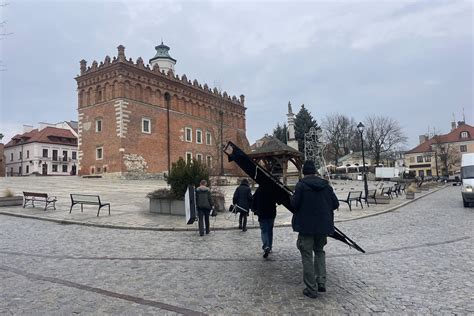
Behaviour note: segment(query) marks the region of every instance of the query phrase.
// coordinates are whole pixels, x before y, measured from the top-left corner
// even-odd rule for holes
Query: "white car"
[[[462,154],[461,173],[461,179],[462,183],[461,186],[461,190],[463,201],[464,207],[468,207],[470,203],[474,203],[474,153]]]

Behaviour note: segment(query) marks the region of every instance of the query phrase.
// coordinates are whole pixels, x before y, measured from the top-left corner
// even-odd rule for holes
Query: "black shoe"
[[[270,248],[265,248],[264,251],[263,258],[267,258],[270,252]]]
[[[239,225],[238,229],[242,229],[242,226]]]
[[[209,234],[210,232],[211,231],[206,231],[206,234]]]
[[[247,228],[243,228],[242,231],[245,232],[247,231]]]
[[[318,292],[326,292],[326,289],[324,284],[318,284]]]
[[[313,299],[317,298],[317,294],[315,293],[311,293],[309,289],[305,288],[303,291],[303,294],[308,297]]]
[[[200,236],[204,236],[204,234],[202,233],[199,234]]]

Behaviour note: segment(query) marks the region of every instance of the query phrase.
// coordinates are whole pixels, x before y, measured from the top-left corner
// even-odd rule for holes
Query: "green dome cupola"
[[[176,59],[172,58],[169,54],[170,47],[166,45],[164,45],[162,41],[161,44],[155,47],[156,51],[156,53],[154,57],[149,60],[149,62],[152,67],[157,63],[160,69],[160,70],[164,70],[166,74],[170,70],[174,71],[174,66],[176,63]]]

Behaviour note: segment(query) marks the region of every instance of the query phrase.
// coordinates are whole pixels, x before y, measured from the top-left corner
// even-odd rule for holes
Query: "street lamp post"
[[[368,195],[368,191],[367,176],[365,161],[365,156],[364,147],[363,134],[365,126],[361,122],[358,123],[357,128],[360,133],[361,144],[363,165],[363,174],[364,188],[365,196],[367,199]]]

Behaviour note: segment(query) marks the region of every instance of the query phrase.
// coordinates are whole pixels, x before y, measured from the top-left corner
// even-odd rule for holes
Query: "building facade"
[[[420,177],[431,176],[446,176],[456,174],[460,172],[461,155],[464,153],[474,153],[474,127],[469,125],[462,121],[457,123],[453,122],[451,132],[443,135],[436,135],[430,138],[425,135],[420,135],[420,144],[409,151],[405,153],[405,164],[415,175]]]
[[[35,174],[40,175],[72,175],[76,174],[77,166],[77,134],[76,130],[77,122],[64,122],[56,124],[40,123],[38,129],[33,129],[33,126],[25,125],[23,133],[15,136],[5,145],[4,153],[5,155],[5,172],[7,176],[26,176]]]
[[[181,157],[188,161],[195,159],[206,164],[212,174],[238,175],[242,173],[235,164],[228,163],[224,158],[221,148],[229,139],[246,151],[249,147],[246,136],[244,96],[236,97],[201,84],[196,80],[188,80],[186,75],[178,76],[174,74],[175,59],[171,58],[168,46],[162,44],[156,47],[156,55],[150,59],[150,65],[145,65],[141,56],[135,62],[125,57],[125,49],[121,44],[118,48],[118,55],[112,59],[108,56],[99,65],[95,60],[89,68],[85,59],[80,62],[80,75],[76,77],[78,89],[79,145],[79,175],[100,174],[119,175],[137,171],[153,174],[168,173],[172,164]]]
[[[0,143],[0,177],[5,177],[5,163],[4,148],[4,144],[2,143]]]

